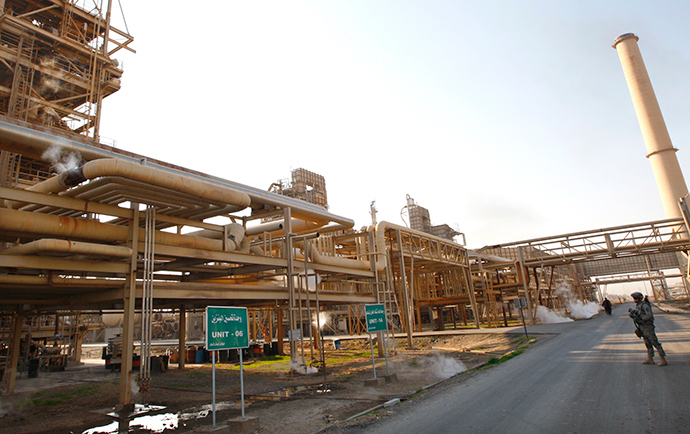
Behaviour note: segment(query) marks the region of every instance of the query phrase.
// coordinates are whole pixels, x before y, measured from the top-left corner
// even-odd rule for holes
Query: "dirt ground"
[[[260,427],[256,433],[302,434],[323,431],[335,425],[342,426],[349,418],[398,398],[404,400],[423,390],[457,374],[499,361],[502,356],[519,352],[528,345],[523,334],[473,333],[421,337],[413,339],[414,348],[408,349],[405,338],[388,343],[394,347],[387,364],[375,349],[377,379],[386,378],[388,371],[398,379],[379,386],[364,385],[366,381],[374,378],[369,342],[362,339],[341,340],[342,347],[336,350],[332,342],[326,342],[325,383],[323,365],[317,362],[318,372],[305,374],[292,370],[288,356],[259,357],[246,360],[244,364],[245,417],[258,417]],[[0,433],[115,433],[118,425],[114,405],[119,399],[119,372],[111,372],[104,368],[103,361],[96,359],[78,366],[69,366],[65,372],[50,373],[41,371],[38,378],[28,379],[25,372],[18,380],[16,394],[0,396]],[[149,391],[134,395],[135,402],[164,408],[144,408],[149,412],[130,419],[130,432],[202,432],[212,426],[212,366],[208,363],[201,365],[189,365],[182,371],[173,363],[167,372],[153,373]],[[240,398],[241,383],[239,363],[218,363],[215,370],[216,396],[216,426],[223,425],[229,419],[240,417],[242,409]],[[311,361],[311,351],[307,347],[304,359]]]

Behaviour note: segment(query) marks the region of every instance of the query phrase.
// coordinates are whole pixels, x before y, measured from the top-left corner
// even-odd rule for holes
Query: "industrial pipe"
[[[72,139],[51,132],[39,130],[27,123],[0,116],[0,148],[12,152],[29,155],[40,159],[43,154],[51,148],[58,147],[67,153],[79,154],[85,160],[108,159],[114,158],[138,164],[145,158],[140,155],[120,150],[116,151],[112,148],[92,142],[80,141],[76,138]],[[305,220],[326,224],[333,221],[345,228],[351,228],[355,225],[353,220],[330,213],[323,207],[300,200],[277,194],[198,172],[178,168],[148,159],[146,164],[146,168],[154,168],[167,173],[176,174],[214,184],[247,194],[251,199],[252,207],[260,208],[261,204],[282,208],[291,208],[293,216]]]
[[[261,235],[267,232],[271,234],[271,236],[281,236],[285,234],[283,227],[283,220],[270,222],[248,227],[246,231],[247,236]],[[324,226],[324,224],[292,218],[291,221],[291,229],[293,233],[298,233],[308,231],[316,230]]]
[[[128,239],[129,227],[116,225],[86,219],[27,212],[16,210],[0,208],[0,233],[5,232],[47,236],[57,236],[65,238],[73,238],[115,243],[124,242]],[[223,241],[177,234],[161,231],[155,231],[155,238],[157,244],[167,245],[199,249],[223,251]],[[139,238],[143,240],[145,236],[144,229],[140,227]]]
[[[367,232],[374,232],[375,236],[375,258],[377,272],[386,268],[385,254],[386,250],[385,237],[385,231],[389,229],[398,230],[410,234],[419,236],[424,238],[428,238],[446,244],[453,244],[460,248],[464,249],[463,246],[446,239],[435,236],[425,232],[415,230],[390,223],[385,221],[382,221],[368,227]]]
[[[57,239],[42,239],[20,245],[8,248],[0,252],[0,254],[27,255],[48,252],[74,254],[97,255],[124,258],[130,258],[133,253],[133,249],[126,247],[80,242]]]
[[[294,242],[294,247],[301,247],[303,251],[308,249],[308,258],[315,263],[323,265],[335,266],[349,269],[370,270],[370,265],[368,261],[367,262],[356,259],[342,257],[328,256],[322,255],[317,248],[310,240],[306,240],[306,243],[309,243],[309,248],[305,249],[305,241],[300,240]]]
[[[226,246],[227,250],[232,251],[237,249],[242,245],[246,245],[246,250],[249,251],[249,239],[245,235],[244,228],[241,224],[231,223],[224,226],[225,231],[205,230],[207,229],[187,233],[184,235],[219,240],[223,239],[223,234],[227,232]],[[246,238],[248,242],[243,242]]]
[[[117,176],[165,188],[218,203],[237,205],[245,207],[250,205],[251,201],[248,195],[229,188],[219,186],[205,181],[197,180],[177,174],[167,173],[152,167],[140,165],[117,159],[101,159],[88,162],[78,168],[70,170],[27,188],[27,190],[46,193],[57,193],[80,184],[85,181],[105,176]],[[19,203],[9,203],[7,207],[18,208],[24,205]]]
[[[126,282],[124,279],[77,278],[70,277],[38,276],[0,274],[0,285],[12,285],[39,286],[44,287],[48,286],[71,287],[80,287],[97,288],[101,289],[106,288],[123,288]]]

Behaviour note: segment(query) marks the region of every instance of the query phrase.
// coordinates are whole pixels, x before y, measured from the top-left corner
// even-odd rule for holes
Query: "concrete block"
[[[231,432],[237,432],[242,433],[255,431],[260,429],[260,423],[258,417],[247,417],[243,418],[239,417],[240,418],[229,419],[227,422],[227,426],[231,428]]]
[[[215,428],[208,426],[198,428],[194,430],[194,434],[224,434],[245,433],[249,433],[260,429],[259,417],[247,417],[243,418],[239,417],[238,418],[230,419],[224,422],[217,422]]]
[[[199,427],[194,429],[193,432],[195,434],[230,434],[232,431],[230,427],[221,423],[219,424],[217,423],[216,427],[208,426]]]
[[[383,386],[387,383],[386,382],[385,378],[380,377],[378,378],[374,378],[366,380],[365,379],[364,386],[367,387],[379,387]]]
[[[398,381],[397,375],[396,373],[392,373],[394,374],[387,375],[383,377],[385,379],[386,383],[397,383]]]

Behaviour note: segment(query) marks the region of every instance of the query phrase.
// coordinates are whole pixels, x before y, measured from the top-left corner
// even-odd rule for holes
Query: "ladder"
[[[12,187],[16,188],[18,183],[20,168],[21,154],[12,153],[8,151],[0,151],[0,186],[5,187]]]
[[[10,97],[8,114],[11,117],[26,121],[28,117],[32,85],[33,85],[34,70],[31,66],[35,36],[31,33],[27,32],[22,29],[17,48],[17,58]]]
[[[383,278],[377,275],[377,279],[374,283],[377,296],[379,302],[384,304],[388,324],[391,335],[393,337],[396,330],[402,333],[402,322],[400,316],[399,304],[393,283],[390,261],[388,255],[385,255],[386,261],[386,266]]]

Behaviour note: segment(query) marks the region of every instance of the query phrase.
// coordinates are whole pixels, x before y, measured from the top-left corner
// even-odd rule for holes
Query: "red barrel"
[[[193,346],[188,349],[187,348],[186,357],[186,363],[192,364],[195,363],[196,359],[196,347]]]

